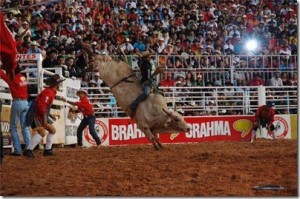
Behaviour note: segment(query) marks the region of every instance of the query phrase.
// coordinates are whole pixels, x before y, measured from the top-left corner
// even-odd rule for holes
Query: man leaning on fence
[[[27,102],[28,95],[27,88],[28,90],[27,80],[25,76],[21,73],[21,69],[19,65],[15,70],[15,75],[13,79],[11,80],[7,74],[1,69],[0,70],[0,76],[8,85],[10,89],[12,97],[12,103],[10,117],[10,127],[9,131],[11,135],[12,140],[14,149],[13,156],[21,156],[22,152],[21,146],[21,142],[18,133],[17,124],[20,120],[20,123],[22,131],[23,138],[25,143],[25,147],[29,146],[31,135],[29,129],[25,123],[26,114],[28,110],[28,100]]]

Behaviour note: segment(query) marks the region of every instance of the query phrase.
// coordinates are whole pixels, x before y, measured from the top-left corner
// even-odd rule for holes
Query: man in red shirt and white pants
[[[101,143],[100,139],[95,130],[95,126],[96,116],[95,117],[93,106],[88,99],[87,95],[89,94],[84,90],[79,90],[77,93],[78,97],[79,95],[80,100],[76,102],[72,102],[65,99],[61,99],[64,101],[74,106],[77,106],[79,111],[82,112],[82,113],[84,117],[78,127],[77,132],[77,143],[78,147],[82,147],[83,146],[82,137],[83,131],[88,124],[89,126],[89,132],[95,141],[98,147],[99,145],[100,147]]]
[[[11,135],[12,140],[14,149],[13,156],[20,156],[22,153],[21,144],[17,129],[17,124],[19,120],[20,122],[23,137],[25,144],[25,148],[29,145],[31,137],[30,130],[29,132],[29,127],[25,124],[25,120],[26,114],[28,110],[28,104],[27,97],[28,99],[27,86],[27,82],[26,78],[22,73],[21,75],[21,70],[19,66],[15,69],[15,74],[14,79],[11,80],[5,72],[1,69],[0,72],[0,76],[8,85],[10,89],[13,100],[11,108],[10,119],[10,127],[9,131]]]
[[[55,119],[50,113],[50,108],[54,100],[61,83],[61,82],[66,80],[55,74],[45,80],[45,84],[48,86],[36,97],[34,107],[34,121],[36,128],[32,130],[37,131],[37,132],[33,137],[29,145],[24,152],[23,155],[29,157],[34,157],[33,150],[46,134],[46,131],[48,131],[45,149],[43,153],[44,156],[49,156],[53,155],[52,150],[53,137],[56,132],[56,130],[49,120],[49,116],[50,118]]]
[[[268,131],[272,131],[273,137],[273,139],[276,139],[275,128],[273,124],[274,121],[275,111],[273,108],[273,102],[269,101],[264,105],[260,106],[256,112],[255,116],[255,120],[253,126],[251,134],[251,142],[253,142],[255,137],[256,137],[256,133],[257,129],[261,126],[268,129]]]

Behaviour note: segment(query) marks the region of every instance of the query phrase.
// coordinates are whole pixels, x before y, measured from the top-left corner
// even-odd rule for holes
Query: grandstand
[[[82,45],[89,45],[94,53],[118,56],[124,53],[130,66],[138,73],[138,60],[141,52],[147,50],[153,53],[153,64],[165,67],[165,73],[157,78],[160,88],[164,91],[170,107],[179,109],[186,115],[215,115],[252,114],[259,104],[259,86],[265,89],[264,100],[271,100],[275,102],[277,110],[277,114],[296,113],[297,60],[297,12],[296,1],[287,1],[245,0],[217,1],[182,0],[158,1],[147,0],[141,1],[108,0],[104,1],[86,0],[47,1],[27,0],[22,1],[4,0],[1,9],[5,16],[7,25],[17,41],[17,46],[19,54],[27,54],[38,53],[42,55],[42,68],[48,71],[61,71],[62,76],[74,78],[81,81],[81,86],[89,90],[90,96],[100,117],[124,116],[105,84],[95,77],[89,66],[88,59],[81,49]],[[166,87],[162,82],[167,77],[170,73],[172,83]],[[254,48],[246,43],[254,40],[258,45]],[[214,111],[209,111],[209,106]]]

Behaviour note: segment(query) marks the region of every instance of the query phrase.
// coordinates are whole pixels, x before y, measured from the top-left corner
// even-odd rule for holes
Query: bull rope
[[[132,82],[135,82],[131,80],[127,80],[130,78],[136,75],[133,73],[128,76],[123,78],[112,86],[112,87],[109,88],[112,89],[116,86],[122,82],[134,83]]]

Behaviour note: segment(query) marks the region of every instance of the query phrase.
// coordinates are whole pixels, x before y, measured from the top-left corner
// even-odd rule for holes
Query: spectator
[[[142,52],[146,50],[146,46],[144,42],[139,38],[137,38],[137,40],[133,45],[134,50],[136,48],[138,48],[140,52]]]
[[[60,68],[62,73],[63,74],[59,74],[65,77],[69,77],[69,72],[67,70],[67,66],[65,65],[65,61],[64,56],[60,55],[58,55],[57,58],[57,65],[55,65],[55,68]]]
[[[281,50],[280,48],[279,55],[286,55],[286,59],[290,59],[289,58],[291,55],[291,50],[289,48],[288,44],[284,44],[282,48]]]
[[[100,88],[103,83],[103,81],[100,77],[100,73],[98,72],[97,71],[94,75],[94,79],[97,84],[98,88],[99,86]]]
[[[89,74],[87,73],[86,73],[82,76],[81,81],[81,86],[82,88],[87,87],[89,87],[89,80],[90,82],[89,78]]]
[[[65,63],[67,67],[67,71],[69,72],[69,76],[72,77],[82,77],[81,72],[81,71],[77,66],[76,64],[75,66],[75,61],[73,57],[68,57],[65,61]]]
[[[44,59],[42,63],[42,67],[46,69],[49,68],[54,68],[54,66],[58,65],[57,59],[57,55],[58,51],[56,49],[52,49],[48,51],[48,55],[47,55],[46,59]]]
[[[91,81],[90,79],[88,86],[90,87],[88,93],[91,95],[95,95],[100,94],[99,88],[97,82],[96,81],[92,79]]]
[[[297,73],[293,73],[291,80],[290,78],[290,83],[288,83],[292,86],[297,86],[298,76],[297,78]]]
[[[161,81],[159,85],[163,87],[173,87],[175,83],[175,82],[172,77],[172,73],[169,71],[165,73],[165,77],[167,77],[162,80]]]
[[[98,54],[103,55],[109,55],[110,53],[108,49],[108,43],[104,41],[102,43],[101,41],[101,46],[99,52],[98,50]],[[92,45],[95,46],[96,46],[96,42],[93,42]]]
[[[261,77],[261,75],[257,73],[258,74],[253,74],[253,79],[250,80],[250,84],[248,85],[252,86],[255,86],[264,85],[264,81]]]
[[[204,83],[203,76],[200,74],[198,74],[195,81],[194,81],[192,85],[195,86],[199,87],[197,86],[202,87],[203,86],[204,88],[205,84],[205,81]]]
[[[279,86],[283,86],[283,82],[280,76],[280,72],[276,72],[274,76],[274,78],[273,76],[270,80],[270,86],[278,87]]]
[[[229,37],[226,41],[226,43],[223,48],[224,50],[224,54],[226,51],[226,50],[230,49],[233,53],[234,51],[234,45],[233,47],[232,42],[230,38]]]
[[[38,54],[42,53],[41,49],[39,48],[39,44],[35,41],[34,41],[30,43],[30,47],[27,51],[27,54]]]
[[[183,86],[190,87],[191,87],[193,83],[194,82],[195,82],[194,74],[192,72],[188,72],[187,74],[186,72],[186,77],[183,83],[185,85]]]
[[[166,46],[165,39],[163,37],[159,37],[161,38],[158,38],[157,48],[156,52],[158,53],[162,53]]]
[[[27,21],[23,21],[21,24],[21,27],[19,27],[18,32],[18,37],[19,35],[22,40],[25,36],[29,36],[29,37],[31,36],[31,32],[29,24]]]
[[[131,43],[130,44],[130,39],[128,38],[126,38],[125,41],[126,42],[120,45],[120,49],[127,55],[131,54],[134,49]]]

